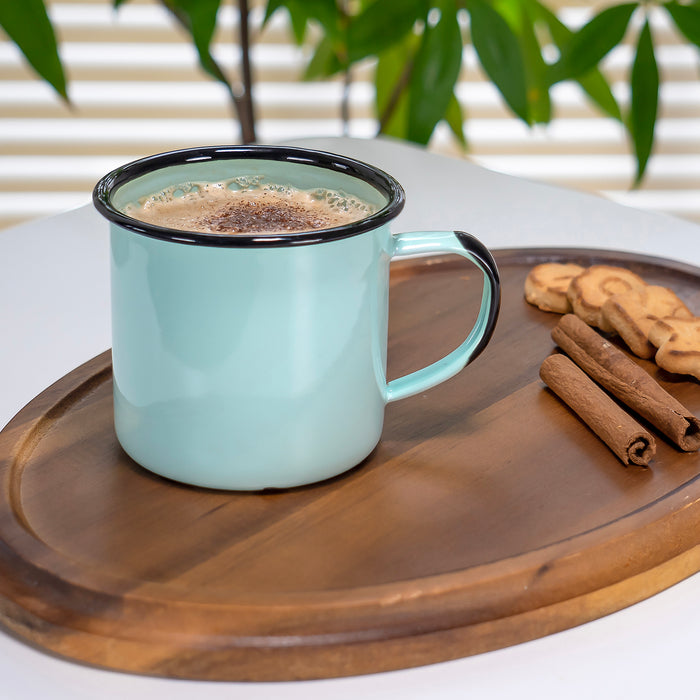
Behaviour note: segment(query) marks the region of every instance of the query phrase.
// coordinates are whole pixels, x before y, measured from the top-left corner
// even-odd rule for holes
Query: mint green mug
[[[495,328],[500,302],[499,274],[492,255],[475,237],[462,232],[391,233],[388,226],[404,206],[404,191],[393,177],[370,165],[342,156],[299,148],[259,146],[223,146],[188,149],[148,157],[120,167],[102,178],[93,191],[94,207],[110,221],[111,243],[114,412],[115,433],[125,452],[146,469],[182,483],[219,489],[246,490],[293,487],[325,480],[356,466],[371,453],[381,437],[385,404],[423,391],[457,374],[485,348]],[[145,223],[123,213],[126,206],[181,182],[222,182],[243,175],[307,190],[321,187],[336,190],[369,203],[377,210],[359,221],[321,230],[270,235],[187,232]],[[393,381],[386,382],[389,264],[393,256],[419,253],[457,253],[481,269],[484,280],[481,307],[475,324],[459,347],[436,363]]]

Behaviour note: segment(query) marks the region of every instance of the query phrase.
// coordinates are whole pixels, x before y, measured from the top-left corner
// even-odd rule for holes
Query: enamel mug
[[[404,190],[393,177],[368,164],[334,154],[297,148],[260,146],[223,146],[188,149],[148,157],[118,168],[101,179],[92,194],[96,209],[110,221],[114,400],[114,422],[118,441],[129,456],[145,469],[185,484],[221,489],[248,490],[292,487],[325,480],[352,468],[368,456],[380,440],[386,403],[424,391],[457,374],[485,348],[495,327],[500,303],[499,274],[491,253],[474,237],[455,230],[391,234],[389,224],[404,207]],[[300,189],[329,188],[374,204],[376,212],[355,223],[310,232],[255,235],[186,232],[141,222],[123,213],[125,206],[182,182],[220,182],[247,175]],[[393,381],[386,382],[389,264],[396,255],[451,253],[464,257],[483,272],[483,291],[478,318],[460,346],[436,363]]]

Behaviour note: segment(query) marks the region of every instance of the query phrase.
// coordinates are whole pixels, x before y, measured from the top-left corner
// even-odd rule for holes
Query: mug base
[[[380,439],[375,440],[368,449],[362,449],[344,461],[311,468],[306,464],[303,469],[298,465],[287,465],[283,467],[266,465],[253,469],[247,466],[245,475],[241,475],[234,463],[216,469],[216,474],[212,475],[212,469],[194,469],[190,463],[183,469],[162,466],[126,446],[117,433],[118,441],[124,451],[137,467],[157,476],[185,486],[223,491],[240,492],[273,492],[315,486],[343,476],[361,467],[376,449]],[[285,478],[284,471],[294,475],[293,478]],[[263,473],[268,474],[268,478],[262,478]]]

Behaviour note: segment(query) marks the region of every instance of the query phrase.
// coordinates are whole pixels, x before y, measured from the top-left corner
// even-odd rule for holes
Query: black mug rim
[[[175,150],[144,157],[116,168],[100,179],[93,191],[93,204],[99,213],[113,223],[135,233],[157,239],[186,244],[233,248],[250,247],[281,247],[316,244],[355,236],[386,224],[400,213],[405,203],[405,193],[399,182],[386,172],[359,160],[325,151],[297,147],[260,145],[233,145],[229,146],[208,146]],[[111,202],[111,192],[130,180],[158,169],[194,162],[209,160],[240,160],[244,159],[294,162],[340,172],[362,180],[373,186],[388,198],[387,204],[377,212],[363,219],[336,227],[305,232],[256,235],[194,232],[163,227],[140,221],[121,212]]]

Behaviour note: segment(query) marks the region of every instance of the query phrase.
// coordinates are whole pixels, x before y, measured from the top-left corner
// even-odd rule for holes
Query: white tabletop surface
[[[39,697],[49,700],[117,699],[144,700],[164,695],[171,699],[308,700],[455,698],[503,699],[656,698],[677,695],[700,697],[696,666],[700,640],[700,573],[643,602],[599,620],[531,642],[461,660],[390,673],[324,681],[265,684],[195,682],[150,678],[95,669],[49,656],[0,632],[0,697],[11,700]],[[401,181],[407,192],[407,206],[395,223],[394,231],[461,229],[476,235],[489,247],[567,246],[621,250],[651,254],[700,265],[700,227],[677,219],[625,207],[600,198],[497,174],[464,161],[433,155],[411,146],[385,140],[307,139],[294,143],[354,156],[387,170]],[[87,202],[84,208],[0,232],[0,425],[4,426],[18,410],[51,383],[110,346],[108,250],[107,226]]]

